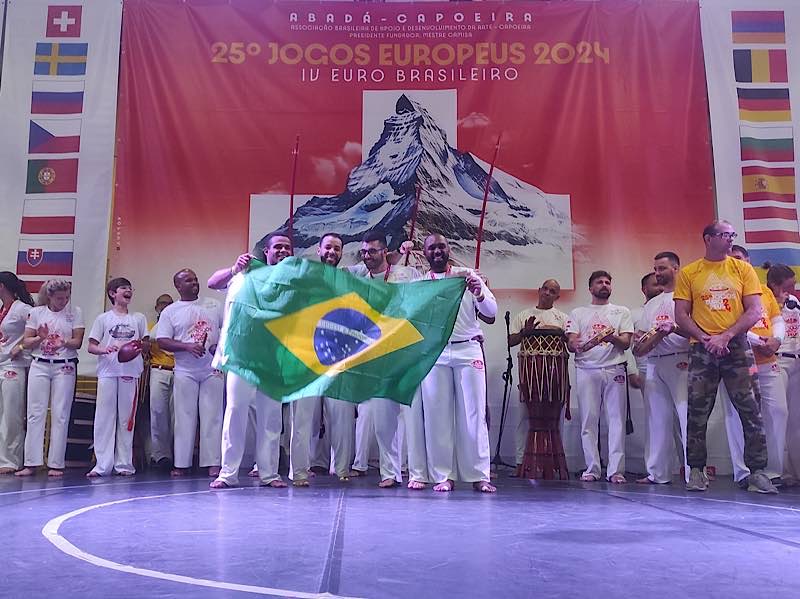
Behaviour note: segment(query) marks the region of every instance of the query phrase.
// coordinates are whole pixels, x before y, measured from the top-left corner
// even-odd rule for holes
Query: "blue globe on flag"
[[[324,315],[317,324],[314,331],[314,348],[319,362],[326,366],[334,365],[362,351],[377,341],[381,336],[381,328],[361,312],[347,308],[337,308]]]

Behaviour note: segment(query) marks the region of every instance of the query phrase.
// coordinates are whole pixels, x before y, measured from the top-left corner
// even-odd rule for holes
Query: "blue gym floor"
[[[240,488],[210,492],[207,478],[172,479],[160,473],[88,482],[81,471],[69,471],[63,480],[0,478],[0,521],[2,525],[3,597],[244,597],[254,594],[283,597],[443,598],[458,597],[647,597],[800,597],[800,489],[786,490],[778,496],[763,496],[735,489],[729,481],[715,481],[707,494],[686,494],[681,485],[649,486],[570,482],[538,483],[499,476],[497,495],[482,495],[461,483],[452,494],[377,488],[377,475],[340,484],[336,478],[317,474],[308,489],[262,489],[242,471]]]

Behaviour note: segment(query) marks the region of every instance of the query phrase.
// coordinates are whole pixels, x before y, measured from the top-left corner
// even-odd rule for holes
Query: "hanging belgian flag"
[[[733,53],[735,77],[736,82],[759,83],[784,83],[788,82],[786,50],[781,49],[734,49]]]
[[[449,340],[466,286],[465,279],[457,277],[408,283],[391,283],[353,276],[346,271],[323,264],[291,257],[272,267],[252,262],[241,288],[232,301],[222,353],[222,369],[236,373],[274,399],[286,402],[305,397],[324,396],[358,403],[374,397],[387,398],[406,405],[410,404],[418,387],[433,366]]]

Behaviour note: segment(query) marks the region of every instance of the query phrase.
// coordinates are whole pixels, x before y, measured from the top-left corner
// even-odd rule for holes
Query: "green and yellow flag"
[[[274,267],[252,262],[242,287],[232,302],[222,360],[222,369],[238,374],[274,399],[286,402],[309,396],[326,396],[358,403],[373,397],[387,398],[408,405],[421,381],[431,369],[449,340],[465,288],[464,278],[449,278],[396,284],[353,276],[346,271],[298,258],[287,258]]]

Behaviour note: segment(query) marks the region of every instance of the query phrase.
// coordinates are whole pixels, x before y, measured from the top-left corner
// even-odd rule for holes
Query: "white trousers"
[[[174,435],[174,467],[179,468],[190,468],[192,464],[198,421],[198,416],[200,421],[199,464],[200,468],[221,465],[220,441],[222,432],[223,394],[224,377],[220,371],[211,370],[205,376],[182,372],[174,372],[174,408],[175,412]]]
[[[430,476],[434,484],[459,479],[468,482],[490,481],[490,453],[488,427],[486,421],[486,380],[484,359],[481,346],[476,340],[463,343],[447,345],[431,371],[422,383],[422,392],[424,411],[425,436]]]
[[[358,416],[355,420],[355,453],[353,465],[352,469],[362,472],[367,472],[369,465],[369,457],[376,442],[375,437],[373,417],[371,408],[372,404],[368,400],[357,405],[357,412]]]
[[[426,483],[431,482],[427,460],[424,407],[420,388],[414,395],[411,406],[401,406],[402,419],[404,424],[407,453],[407,460],[409,479],[411,481]]]
[[[323,415],[324,398],[318,398],[314,405],[311,428],[310,441],[309,460],[311,468],[320,468],[329,474],[331,470],[331,459],[330,426],[327,416]],[[322,436],[319,435],[322,430]]]
[[[69,419],[74,395],[76,376],[75,363],[51,364],[34,360],[30,368],[28,379],[27,429],[25,441],[25,455],[24,466],[29,467],[41,466],[43,462],[44,433],[48,406],[50,407],[51,421],[49,449],[47,461],[48,468],[64,469]]]
[[[110,475],[114,472],[129,474],[135,473],[132,450],[134,429],[128,430],[128,424],[134,403],[138,401],[139,379],[132,377],[100,377],[98,380],[93,439],[96,464],[92,471],[102,476]]]
[[[369,409],[372,415],[379,453],[379,465],[381,480],[392,479],[398,482],[402,482],[402,476],[401,447],[397,437],[398,423],[401,411],[401,405],[391,400],[380,398],[373,398],[366,402],[371,404]]]
[[[780,357],[780,364],[787,398],[788,416],[786,443],[786,453],[784,467],[784,474],[800,482],[800,359],[796,358]]]
[[[355,405],[349,402],[325,397],[324,402],[324,418],[326,422],[326,428],[333,453],[333,465],[338,477],[348,476],[354,458],[355,440]]]
[[[648,362],[645,380],[645,399],[649,407],[648,414],[649,452],[646,456],[646,464],[648,477],[653,483],[667,483],[671,481],[675,454],[674,418],[676,413],[680,424],[680,436],[683,460],[685,463],[688,401],[688,353],[681,353],[676,355],[660,357],[653,356]],[[691,468],[684,463],[686,481]]]
[[[517,401],[515,408],[516,419],[515,436],[515,464],[520,466],[523,462],[529,427],[529,414],[526,406],[522,401]]]
[[[625,456],[626,386],[625,364],[603,368],[576,368],[576,380],[578,403],[581,415],[581,439],[586,468],[585,472],[601,477],[601,462],[598,447],[600,409],[604,412],[608,431],[608,455],[607,478],[617,474],[625,474]]]
[[[233,373],[228,373],[226,383],[226,405],[222,429],[222,440],[221,444],[222,466],[218,479],[230,485],[237,485],[239,470],[243,456],[250,409],[255,407],[256,464],[261,481],[265,484],[280,478],[278,471],[282,422],[282,404],[268,397],[244,379]]]
[[[307,480],[310,467],[310,453],[311,437],[313,433],[319,431],[312,431],[314,422],[314,413],[321,401],[320,397],[309,397],[296,400],[290,403],[291,415],[290,467],[289,478],[294,481],[301,480]]]
[[[151,459],[156,462],[165,458],[172,460],[174,416],[173,393],[173,371],[151,368],[149,383],[150,424],[151,442]]]
[[[788,416],[786,393],[780,367],[777,363],[758,365],[758,380],[761,397],[761,412],[766,440],[768,461],[765,473],[769,478],[782,477]],[[725,411],[725,424],[735,481],[741,481],[751,474],[744,461],[744,435],[740,418],[730,399],[725,385],[720,385],[719,392]]]
[[[0,468],[12,468],[19,471],[23,466],[23,457],[25,438],[25,424],[26,410],[25,406],[26,368],[7,365],[0,368]]]

